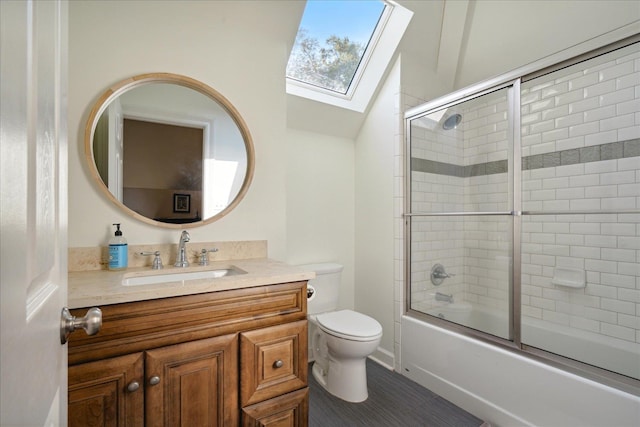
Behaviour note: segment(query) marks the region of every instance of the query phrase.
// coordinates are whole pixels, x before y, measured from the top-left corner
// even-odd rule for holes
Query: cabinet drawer
[[[277,427],[283,426],[306,427],[308,424],[308,388],[304,388],[266,401],[249,406],[242,409],[242,427],[268,427],[272,426]]]
[[[307,386],[307,320],[245,332],[240,335],[241,371],[240,391],[241,397],[241,406],[249,405],[287,393]]]
[[[103,324],[99,333],[90,337],[83,333],[72,333],[69,340],[68,357],[70,365],[92,361],[175,344],[266,327],[279,324],[306,319],[306,282],[289,283],[184,296],[103,306]],[[72,315],[83,317],[86,309],[74,309]]]

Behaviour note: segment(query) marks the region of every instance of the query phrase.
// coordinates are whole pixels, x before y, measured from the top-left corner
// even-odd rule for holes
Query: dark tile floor
[[[369,398],[363,403],[348,403],[328,393],[317,383],[309,369],[310,398],[309,403],[309,427],[363,426],[398,427],[428,426],[433,427],[480,427],[483,421],[405,377],[367,359],[367,367]]]

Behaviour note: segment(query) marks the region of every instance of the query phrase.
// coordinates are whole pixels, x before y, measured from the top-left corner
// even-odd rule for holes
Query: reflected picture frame
[[[190,194],[182,194],[174,193],[173,198],[173,213],[190,213]]]

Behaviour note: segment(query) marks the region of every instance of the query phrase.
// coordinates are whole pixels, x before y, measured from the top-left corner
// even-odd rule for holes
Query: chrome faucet
[[[189,263],[186,258],[186,243],[190,241],[190,237],[189,233],[185,230],[183,230],[180,237],[178,249],[178,256],[176,261],[174,265],[176,267],[188,267]]]
[[[437,301],[441,301],[451,303],[454,303],[453,294],[446,294],[438,292],[436,292],[435,296],[435,300]]]

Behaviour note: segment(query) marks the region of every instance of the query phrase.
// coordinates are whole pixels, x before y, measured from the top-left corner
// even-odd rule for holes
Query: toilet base
[[[331,394],[347,402],[358,403],[365,401],[368,397],[366,370],[366,358],[343,360],[340,364],[330,359],[328,372],[324,369],[315,361],[312,367],[312,373],[317,382],[326,390]]]

